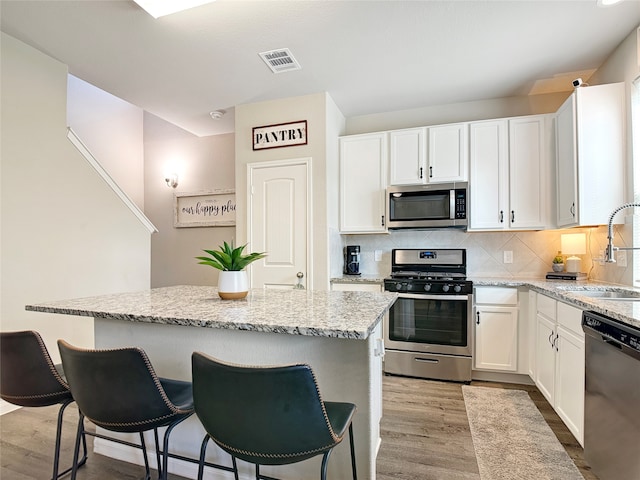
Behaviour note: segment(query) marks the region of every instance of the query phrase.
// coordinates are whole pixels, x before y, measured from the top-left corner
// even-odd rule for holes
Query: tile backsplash
[[[463,248],[467,250],[468,277],[543,278],[551,269],[552,260],[560,248],[560,234],[585,232],[587,240],[587,254],[582,255],[582,271],[588,273],[591,280],[597,280],[626,285],[633,285],[633,252],[627,251],[627,267],[616,264],[607,264],[597,261],[607,244],[607,231],[606,227],[579,228],[564,230],[492,232],[467,232],[455,229],[423,230],[401,230],[379,235],[343,235],[343,245],[360,245],[361,251],[360,270],[362,274],[384,277],[389,275],[391,268],[391,250],[397,248]],[[617,225],[615,229],[615,246],[631,245],[632,227],[625,225]],[[504,251],[511,251],[513,255],[513,263],[504,263]],[[380,261],[374,259],[378,250]]]

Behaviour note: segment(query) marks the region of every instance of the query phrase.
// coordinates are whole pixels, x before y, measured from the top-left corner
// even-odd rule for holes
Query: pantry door
[[[292,160],[248,164],[248,231],[249,251],[268,252],[266,257],[254,263],[250,269],[250,283],[252,288],[294,288],[298,283],[298,274],[302,275],[300,283],[304,288],[312,289],[311,254],[310,242],[311,236],[310,214],[311,210],[311,189],[309,175],[311,168],[311,158]]]

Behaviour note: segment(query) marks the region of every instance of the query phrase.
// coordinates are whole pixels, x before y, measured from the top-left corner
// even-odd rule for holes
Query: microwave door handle
[[[455,190],[451,188],[450,192],[449,205],[449,219],[453,220],[454,218],[455,220]]]

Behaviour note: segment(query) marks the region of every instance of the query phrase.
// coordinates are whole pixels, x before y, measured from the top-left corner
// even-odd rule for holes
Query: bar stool
[[[71,471],[72,467],[58,473],[63,416],[66,407],[74,401],[73,397],[68,385],[64,380],[61,366],[59,371],[53,363],[39,332],[30,331],[0,332],[0,398],[12,404],[24,407],[42,407],[60,404],[57,422],[52,479],[57,479]],[[77,466],[82,466],[86,462],[87,454],[86,440],[83,435],[82,440],[84,453]]]
[[[322,454],[321,479],[325,480],[328,458],[334,447],[340,444],[348,428],[349,434],[353,480],[357,480],[352,422],[357,407],[352,403],[326,402],[322,400],[314,374],[310,366],[305,364],[271,367],[259,367],[232,365],[221,362],[200,352],[193,352],[192,357],[193,390],[195,411],[207,433],[202,443],[198,479],[202,479],[206,448],[210,438],[233,458],[235,480],[239,480],[235,458],[255,464],[257,480],[271,478],[260,474],[260,465],[284,465],[300,462]]]
[[[176,426],[194,413],[191,382],[164,379],[157,376],[145,352],[136,347],[104,350],[89,350],[77,348],[62,340],[57,341],[69,385],[80,411],[80,417],[74,455],[78,455],[80,438],[86,434],[142,449],[146,472],[146,479],[150,480],[150,471],[143,433],[153,429],[155,442],[159,479],[167,479],[168,450],[169,435]],[[85,417],[97,426],[113,432],[140,433],[140,445],[100,434],[84,431],[84,421]],[[167,427],[164,435],[162,452],[159,449],[158,428]],[[73,468],[71,479],[76,480],[77,469]]]

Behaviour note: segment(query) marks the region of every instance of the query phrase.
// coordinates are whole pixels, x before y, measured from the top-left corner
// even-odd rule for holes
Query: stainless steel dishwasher
[[[585,388],[584,451],[585,459],[600,480],[640,480],[640,329],[635,328],[594,312],[584,311],[582,321],[585,338]]]

